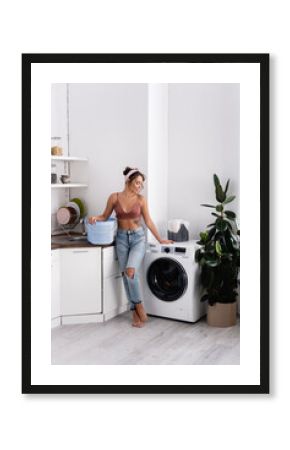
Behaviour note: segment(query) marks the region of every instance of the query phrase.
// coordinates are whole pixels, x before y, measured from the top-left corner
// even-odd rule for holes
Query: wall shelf
[[[51,160],[54,161],[68,161],[87,162],[88,160],[87,158],[71,156],[51,156]]]
[[[51,184],[51,188],[84,188],[88,187],[88,185],[87,184],[77,183],[64,183],[66,184],[58,183],[54,183],[56,184]]]
[[[64,174],[70,174],[69,167],[69,163],[72,162],[88,162],[88,158],[73,156],[55,156],[51,155],[51,162],[60,161],[64,163],[64,164],[68,166],[67,170],[66,168]],[[80,183],[74,182],[73,181],[69,183],[53,183],[51,184],[51,188],[56,189],[79,188],[87,188],[88,184],[84,183]]]

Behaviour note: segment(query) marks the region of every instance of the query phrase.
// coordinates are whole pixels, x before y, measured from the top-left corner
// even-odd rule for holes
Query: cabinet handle
[[[73,250],[73,253],[88,253],[88,250]]]

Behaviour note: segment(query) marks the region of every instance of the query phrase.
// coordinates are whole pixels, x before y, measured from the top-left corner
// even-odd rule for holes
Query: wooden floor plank
[[[80,365],[117,364],[124,365],[131,364],[149,365],[174,364],[207,365],[229,364],[236,365],[240,363],[240,334],[239,321],[235,327],[225,328],[216,328],[207,326],[205,319],[193,324],[149,316],[149,320],[142,329],[131,327],[131,312],[126,312],[104,323],[98,323],[75,325],[66,325],[52,329],[52,349],[51,360],[52,364],[73,364]]]

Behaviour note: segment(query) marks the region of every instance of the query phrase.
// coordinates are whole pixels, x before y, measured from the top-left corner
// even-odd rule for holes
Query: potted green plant
[[[201,273],[200,278],[203,289],[201,301],[208,301],[207,321],[209,325],[221,327],[233,326],[236,322],[237,290],[239,283],[240,255],[240,247],[239,230],[234,230],[234,224],[236,220],[236,213],[227,209],[227,205],[235,199],[234,195],[227,196],[230,180],[227,181],[224,190],[221,185],[218,176],[214,173],[215,194],[218,205],[203,204],[201,205],[216,210],[211,213],[216,219],[215,222],[208,225],[208,230],[200,233],[199,247],[195,253],[195,259],[198,263],[201,269]]]

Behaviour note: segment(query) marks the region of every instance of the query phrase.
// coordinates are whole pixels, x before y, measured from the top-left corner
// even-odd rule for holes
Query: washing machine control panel
[[[187,249],[184,247],[170,247],[162,246],[161,249],[161,253],[169,253],[182,254],[186,254]]]
[[[197,246],[196,248],[195,240],[191,242],[186,244],[187,245],[181,245],[183,244],[178,245],[177,243],[166,245],[162,244],[158,244],[148,243],[147,246],[146,252],[149,253],[158,253],[164,255],[173,256],[182,258],[190,258],[194,257]]]
[[[174,250],[175,253],[181,253],[185,254],[187,250],[185,247],[175,247]]]
[[[171,252],[172,254],[173,248],[167,247],[161,247],[161,253],[169,253]]]

